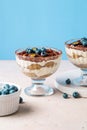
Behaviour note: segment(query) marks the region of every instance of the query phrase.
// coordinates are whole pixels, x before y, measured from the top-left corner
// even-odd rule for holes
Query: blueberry
[[[10,85],[9,84],[5,84],[3,88],[6,89],[10,90],[8,89],[10,89]]]
[[[41,52],[41,56],[45,57],[46,55],[47,57],[47,53],[45,52]]]
[[[69,78],[65,81],[66,83],[67,84],[71,84],[71,80]]]
[[[18,88],[16,86],[12,85],[10,86],[10,90],[13,90],[18,91]]]
[[[46,48],[42,47],[41,50],[42,52],[46,52]]]
[[[40,55],[41,53],[41,49],[37,49],[35,53]]]
[[[9,90],[5,89],[2,90],[2,95],[8,95],[9,94]]]
[[[15,92],[16,91],[12,89],[12,90],[9,91],[9,94],[11,94]]]
[[[41,49],[35,48],[36,47],[32,48],[32,53],[39,54],[41,54]]]
[[[63,93],[63,98],[67,99],[68,98],[68,94],[67,93]]]
[[[79,98],[80,96],[78,92],[73,92],[73,97],[75,98]]]
[[[0,91],[0,95],[2,95],[2,91]]]
[[[23,98],[21,96],[19,99],[19,103],[23,103]]]
[[[28,54],[32,52],[33,51],[29,48],[27,48],[26,50],[26,54],[27,52]]]
[[[83,46],[87,46],[87,38],[83,37],[85,38],[81,38],[81,42]]]
[[[31,53],[35,53],[35,50],[28,48],[26,49],[26,53],[30,54]]]

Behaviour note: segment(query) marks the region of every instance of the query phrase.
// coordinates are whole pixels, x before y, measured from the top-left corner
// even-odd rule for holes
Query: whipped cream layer
[[[50,75],[54,73],[57,69],[59,66],[61,58],[61,57],[60,55],[57,59],[45,61],[39,62],[33,62],[28,60],[24,60],[20,59],[16,56],[16,60],[19,66],[21,67],[23,72],[26,73],[33,73],[37,76],[35,77],[41,77],[45,75]],[[33,70],[29,69],[29,66],[32,65],[37,65],[37,64],[41,66],[41,68],[39,69],[35,69]],[[45,65],[50,62],[53,62],[55,64],[51,67],[46,67]]]
[[[66,47],[65,48],[66,52],[68,57],[73,64],[75,64],[80,67],[83,68],[87,68],[87,51],[79,50]],[[79,66],[79,65],[80,65],[81,66]]]

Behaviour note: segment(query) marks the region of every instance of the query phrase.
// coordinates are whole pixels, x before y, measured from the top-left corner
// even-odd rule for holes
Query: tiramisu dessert
[[[69,59],[73,64],[82,69],[87,69],[87,38],[80,38],[82,39],[75,40],[71,40],[65,43],[65,47],[67,55]]]
[[[18,64],[22,69],[23,73],[32,78],[33,79],[43,79],[49,76],[54,73],[57,69],[60,63],[62,52],[55,49],[50,48],[46,48],[42,47],[43,48],[32,47],[34,48],[28,48],[24,50],[20,50],[20,49],[15,52],[16,54],[16,60]]]

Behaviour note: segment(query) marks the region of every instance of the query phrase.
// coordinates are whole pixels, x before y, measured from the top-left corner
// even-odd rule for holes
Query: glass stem
[[[35,79],[32,79],[32,83],[38,85],[43,85],[45,80],[46,79],[39,79],[41,80],[37,79],[39,80]]]

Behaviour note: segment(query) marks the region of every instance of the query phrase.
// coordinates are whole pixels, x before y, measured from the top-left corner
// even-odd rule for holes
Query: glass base
[[[33,82],[31,86],[24,89],[26,95],[31,96],[45,96],[52,95],[54,92],[53,88],[51,88],[43,84],[44,80],[38,80],[40,81],[36,80],[33,80]]]
[[[87,79],[83,79],[80,77],[75,79],[71,82],[74,84],[74,85],[87,87]]]
[[[72,82],[75,86],[76,85],[87,87],[87,70],[85,69],[81,69],[81,76],[80,77],[73,80]]]

